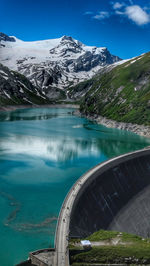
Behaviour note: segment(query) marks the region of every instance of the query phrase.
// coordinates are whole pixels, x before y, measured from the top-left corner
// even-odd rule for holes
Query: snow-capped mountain
[[[24,76],[20,74],[9,69],[1,64],[0,65],[0,106],[7,105],[15,105],[22,104],[26,105],[26,104],[30,105],[41,104],[45,104],[50,102],[49,100],[41,90],[32,85],[32,83]]]
[[[19,72],[27,77],[32,83],[32,84],[41,89],[50,97],[52,89],[56,88],[60,89],[64,89],[90,78],[99,70],[104,66],[112,64],[121,60],[119,57],[111,55],[107,48],[103,47],[99,48],[92,46],[87,46],[71,37],[65,36],[55,39],[40,41],[29,42],[25,42],[16,38],[12,36],[10,37],[0,32],[0,62],[11,69]]]

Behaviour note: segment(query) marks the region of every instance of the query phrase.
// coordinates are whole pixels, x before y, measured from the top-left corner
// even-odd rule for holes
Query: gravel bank
[[[95,123],[101,124],[109,128],[117,128],[123,130],[131,131],[141,136],[148,137],[150,137],[150,126],[147,126],[135,124],[129,123],[119,122],[109,119],[108,119],[104,117],[95,115],[91,116],[92,115],[87,115],[81,114],[78,110],[74,112],[78,115],[83,116],[91,120],[97,122]]]

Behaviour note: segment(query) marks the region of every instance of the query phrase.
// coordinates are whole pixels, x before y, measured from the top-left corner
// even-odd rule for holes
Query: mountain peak
[[[0,37],[2,41],[0,44],[1,51],[0,55],[0,59],[1,63],[13,70],[17,71],[26,76],[32,83],[32,84],[37,86],[41,89],[45,89],[48,94],[52,88],[64,89],[71,84],[76,84],[79,82],[92,77],[98,70],[107,65],[111,64],[120,60],[118,57],[111,55],[107,49],[102,47],[88,46],[70,36],[65,35],[60,38],[36,41],[30,41],[28,42],[20,40],[15,37],[11,36],[10,37],[5,34],[1,33]]]
[[[1,32],[0,33],[0,41],[4,41],[15,42],[16,41],[15,38],[9,36]]]
[[[61,41],[64,41],[65,40],[74,42],[74,39],[70,36],[65,35],[61,37]]]

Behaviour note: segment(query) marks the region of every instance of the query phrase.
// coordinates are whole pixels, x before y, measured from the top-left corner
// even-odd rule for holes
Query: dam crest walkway
[[[37,251],[30,253],[30,256],[32,263],[38,263],[38,259],[40,263],[35,265],[46,266],[46,265],[51,266],[69,266],[69,251],[68,247],[70,234],[70,223],[74,207],[79,198],[91,182],[93,180],[99,175],[110,168],[120,163],[136,158],[140,156],[150,155],[150,147],[140,150],[121,155],[103,162],[91,169],[78,179],[72,187],[66,197],[63,203],[59,214],[56,231],[55,236],[55,249],[47,249],[47,254],[51,251],[47,258],[42,256],[43,251]],[[43,265],[42,263],[43,260]]]

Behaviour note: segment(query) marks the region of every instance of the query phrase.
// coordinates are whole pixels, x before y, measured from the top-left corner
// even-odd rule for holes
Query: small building
[[[84,249],[90,249],[91,247],[91,242],[88,240],[83,240],[82,239],[81,244]]]

